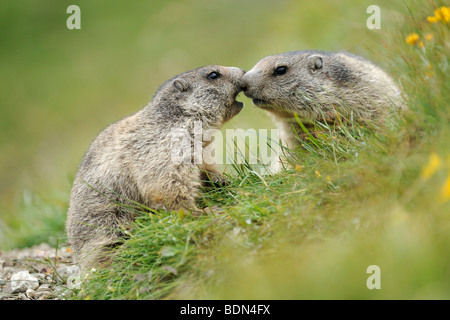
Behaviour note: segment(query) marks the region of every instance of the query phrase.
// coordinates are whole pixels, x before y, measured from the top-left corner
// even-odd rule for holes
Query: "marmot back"
[[[192,139],[194,123],[201,123],[203,130],[220,128],[224,122],[236,115],[244,105],[234,99],[240,91],[240,80],[245,71],[237,68],[217,66],[206,66],[179,75],[165,82],[158,90],[148,105],[136,113],[111,125],[98,135],[89,148],[79,168],[72,188],[66,226],[69,239],[73,249],[75,261],[84,269],[99,265],[108,261],[107,250],[120,243],[123,229],[134,219],[133,212],[125,206],[136,201],[154,209],[197,211],[196,199],[206,173],[220,178],[221,174],[214,165],[196,164],[189,160],[179,163],[173,161],[173,154],[186,146],[174,143],[171,135],[174,130],[184,130]]]

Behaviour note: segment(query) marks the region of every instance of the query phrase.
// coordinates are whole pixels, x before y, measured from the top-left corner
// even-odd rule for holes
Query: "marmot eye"
[[[208,74],[207,78],[213,80],[220,78],[221,74],[218,72],[212,72]]]
[[[274,71],[274,75],[283,75],[287,72],[288,68],[285,66],[279,66],[281,67],[277,67]]]

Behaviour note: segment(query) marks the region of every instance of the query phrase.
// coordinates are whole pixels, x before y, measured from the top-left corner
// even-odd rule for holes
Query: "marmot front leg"
[[[205,165],[200,169],[201,171],[200,176],[202,183],[203,187],[219,187],[229,185],[230,183],[223,175],[215,165]]]

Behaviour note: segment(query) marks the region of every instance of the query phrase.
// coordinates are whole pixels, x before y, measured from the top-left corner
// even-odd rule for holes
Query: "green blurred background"
[[[345,50],[366,56],[384,67],[390,66],[383,40],[399,23],[399,10],[404,11],[402,1],[279,1],[258,0],[240,1],[235,0],[149,1],[49,1],[1,0],[0,5],[0,212],[0,249],[30,245],[41,241],[52,242],[65,237],[63,227],[72,180],[85,150],[96,135],[109,124],[136,111],[148,103],[157,87],[172,76],[203,65],[216,64],[239,67],[248,70],[261,58],[270,54],[302,49]],[[240,114],[227,124],[225,128],[272,128],[273,124],[264,112],[255,108],[249,100],[241,97],[246,106]],[[375,3],[381,7],[381,30],[370,30],[366,27],[367,7]],[[81,10],[81,30],[69,30],[66,26],[67,6],[77,4]]]

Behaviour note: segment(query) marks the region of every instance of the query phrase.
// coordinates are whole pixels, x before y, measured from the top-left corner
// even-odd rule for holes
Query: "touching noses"
[[[245,76],[249,73],[245,73],[241,79],[240,86],[241,90],[245,92],[248,90],[248,77]]]

